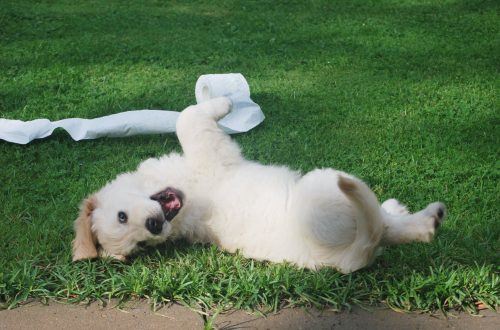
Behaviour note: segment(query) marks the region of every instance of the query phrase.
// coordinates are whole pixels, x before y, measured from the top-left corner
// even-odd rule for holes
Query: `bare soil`
[[[451,313],[446,317],[441,314],[398,313],[386,308],[371,308],[367,310],[358,307],[349,312],[338,312],[300,309],[285,309],[275,314],[270,314],[265,317],[240,311],[235,311],[218,315],[212,325],[219,329],[371,329],[481,329],[488,330],[499,329],[500,321],[500,313],[488,310],[483,310],[478,317],[464,313]],[[53,302],[47,305],[32,303],[10,310],[0,311],[0,329],[32,329],[43,330],[64,329],[81,330],[118,329],[122,330],[133,329],[204,329],[203,315],[193,310],[176,304],[166,307],[154,312],[146,302],[135,301],[127,303],[124,308],[118,308],[111,303],[104,307],[96,303],[86,306],[65,304]]]

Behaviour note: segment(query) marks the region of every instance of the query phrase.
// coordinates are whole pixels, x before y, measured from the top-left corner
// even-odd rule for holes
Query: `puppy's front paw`
[[[213,99],[212,99],[201,104],[206,112],[212,117],[216,120],[218,120],[222,118],[229,113],[232,109],[232,102],[230,98],[226,97],[218,97]]]

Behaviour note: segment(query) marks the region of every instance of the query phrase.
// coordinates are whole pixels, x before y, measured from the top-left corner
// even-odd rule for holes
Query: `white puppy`
[[[433,237],[436,229],[445,216],[445,206],[441,203],[432,203],[420,212],[411,215],[398,201],[391,199],[380,205],[376,197],[366,184],[351,175],[332,169],[315,170],[303,176],[285,167],[265,166],[243,159],[239,147],[217,126],[217,121],[231,110],[231,102],[226,98],[218,98],[185,109],[177,121],[177,132],[184,154],[172,154],[144,161],[135,172],[122,174],[83,202],[80,215],[75,223],[76,237],[73,243],[73,260],[109,256],[123,260],[143,245],[152,245],[173,238],[184,237],[194,242],[211,242],[230,252],[240,251],[246,257],[277,262],[287,261],[300,266],[314,269],[324,266],[334,267],[344,273],[351,272],[371,264],[380,246],[415,241],[429,242]]]

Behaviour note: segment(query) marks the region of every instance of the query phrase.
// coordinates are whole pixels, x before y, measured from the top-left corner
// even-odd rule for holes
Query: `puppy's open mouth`
[[[183,202],[184,194],[180,191],[176,189],[169,187],[151,196],[150,199],[157,201],[160,205],[162,209],[164,214],[165,220],[170,221],[175,217],[183,206]]]

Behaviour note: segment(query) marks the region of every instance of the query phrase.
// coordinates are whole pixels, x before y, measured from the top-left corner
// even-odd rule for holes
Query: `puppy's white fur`
[[[135,251],[139,242],[155,244],[170,238],[184,237],[194,242],[211,242],[230,252],[240,251],[246,257],[277,262],[287,261],[300,266],[314,269],[324,266],[332,266],[345,273],[351,272],[371,264],[380,246],[415,241],[431,241],[436,228],[446,215],[443,203],[433,203],[420,212],[410,215],[405,206],[392,199],[380,205],[373,192],[360,180],[346,173],[331,169],[318,169],[304,175],[284,167],[263,165],[243,159],[238,145],[219,129],[216,121],[230,112],[231,104],[227,98],[219,98],[185,109],[177,121],[177,135],[184,151],[183,155],[172,154],[144,161],[135,172],[122,174],[84,202],[81,213],[75,224],[76,232],[73,248],[73,260],[96,257],[100,248],[100,256],[111,256],[121,259]],[[146,229],[145,222],[150,217],[163,217],[162,208],[150,196],[167,187],[178,189],[184,193],[183,207],[171,222],[164,221],[162,232],[155,235]],[[127,223],[120,223],[117,218],[118,211],[128,214]]]

